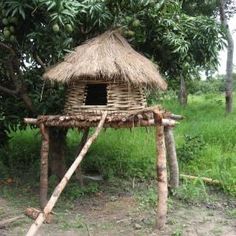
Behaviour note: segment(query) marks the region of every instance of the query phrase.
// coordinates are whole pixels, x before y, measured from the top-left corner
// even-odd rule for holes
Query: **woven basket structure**
[[[67,92],[65,105],[64,112],[66,114],[72,115],[81,114],[81,112],[89,113],[93,113],[97,114],[105,110],[111,113],[116,112],[124,112],[128,111],[141,109],[146,107],[146,98],[144,94],[144,89],[139,87],[130,86],[126,83],[108,83],[101,80],[94,81],[82,81],[70,84]],[[107,103],[104,105],[86,105],[87,89],[87,84],[106,84],[107,94]]]

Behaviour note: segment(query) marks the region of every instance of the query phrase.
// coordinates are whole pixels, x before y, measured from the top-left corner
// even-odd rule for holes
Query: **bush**
[[[154,90],[148,91],[146,92],[147,102],[150,105],[162,104],[164,101],[169,100],[177,100],[177,91],[170,89],[166,91]]]
[[[40,137],[38,137],[36,130],[28,129],[24,131],[20,131],[12,132],[11,135],[9,144],[4,146],[0,148],[1,157],[0,162],[0,172],[3,177],[25,178],[26,179],[31,175],[35,178],[30,178],[32,181],[38,178],[39,172],[39,164],[40,158],[39,160],[40,150]]]
[[[188,88],[188,92],[191,94],[199,95],[212,93],[216,93],[223,92],[225,88],[225,81],[222,79],[214,79],[212,80],[196,80],[190,81]]]

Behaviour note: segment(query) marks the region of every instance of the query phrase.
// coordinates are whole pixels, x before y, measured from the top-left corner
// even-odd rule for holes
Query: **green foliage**
[[[0,179],[7,179],[9,175],[8,171],[8,167],[5,165],[4,164],[2,160],[0,160]]]
[[[157,199],[157,193],[155,188],[149,187],[145,192],[145,194],[138,195],[138,199],[141,207],[144,209],[146,209],[148,207],[154,208],[156,207]]]
[[[235,152],[236,142],[235,129],[236,117],[234,113],[224,117],[224,104],[216,102],[225,99],[217,94],[207,99],[203,96],[190,96],[190,106],[184,108],[179,106],[176,101],[170,100],[165,100],[165,107],[174,113],[184,115],[185,119],[175,128],[175,133],[178,155],[181,160],[180,165],[181,173],[221,180],[222,184],[223,190],[235,196],[236,192],[236,168],[235,170],[236,163]],[[85,159],[82,163],[82,167],[85,172],[97,171],[103,175],[103,177],[108,179],[116,177],[128,179],[146,180],[155,178],[155,163],[156,159],[155,148],[155,136],[153,128],[148,130],[136,128],[131,132],[128,130],[116,130],[108,129],[100,135],[89,151]],[[36,183],[39,175],[39,163],[40,139],[37,135],[37,131],[33,131],[29,129],[23,131],[11,132],[11,137],[9,145],[0,149],[1,156],[0,157],[2,177],[12,177],[24,179],[30,179]],[[70,165],[74,158],[75,149],[81,136],[75,131],[70,131],[68,134],[69,151],[67,153],[67,164]],[[186,189],[182,190],[186,192],[190,188],[191,182],[186,182]],[[201,189],[195,191],[204,191],[199,181],[195,184]],[[179,149],[183,152],[185,157],[183,161]],[[187,142],[185,137],[186,133],[190,137]],[[202,192],[197,192],[193,194],[197,196]],[[33,177],[29,178],[28,177],[33,173]],[[190,156],[192,161],[188,161]]]
[[[195,16],[197,15],[214,16],[219,15],[219,9],[220,1],[218,0],[194,0],[196,1],[188,0],[184,0],[183,2],[182,0],[182,5],[183,9],[187,14]],[[232,16],[235,13],[236,9],[234,0],[226,0],[225,2],[224,0],[226,12],[228,16]]]
[[[210,80],[205,80],[207,81],[197,80],[191,81],[191,82],[188,87],[189,88],[188,91],[190,94],[202,95],[203,94],[215,94],[220,92],[224,92],[225,88],[225,81],[222,79],[214,79]]]
[[[204,184],[202,180],[198,179],[194,180],[183,180],[183,183],[181,183],[181,186],[173,192],[174,196],[186,202],[192,203],[197,202],[204,202],[208,201],[209,197]]]
[[[236,209],[231,209],[233,210],[229,210],[228,215],[229,213],[230,217],[234,218],[235,220],[236,218]]]
[[[184,134],[184,142],[181,146],[177,148],[177,155],[180,161],[186,163],[200,157],[204,148],[205,148],[206,143],[204,141],[202,136],[192,136]]]
[[[194,1],[188,0],[184,0],[183,3],[183,8],[186,13],[194,16],[198,15],[202,15],[211,16],[217,14],[219,4],[219,0],[206,0],[200,0]]]
[[[148,105],[162,104],[163,103],[166,101],[170,101],[168,100],[174,101],[178,99],[177,95],[177,91],[170,89],[166,90],[168,91],[152,90],[146,92],[147,101]]]
[[[67,187],[64,193],[64,197],[68,199],[73,200],[77,199],[85,195],[93,194],[97,192],[98,192],[99,188],[98,184],[95,182],[91,182],[89,183],[85,186],[78,186],[78,182],[71,182]],[[55,186],[55,184],[53,187],[54,190]]]
[[[34,178],[31,180],[36,180],[39,175],[39,158],[38,160],[40,149],[39,137],[37,136],[37,132],[33,132],[29,128],[24,134],[20,131],[14,132],[14,137],[11,138],[9,145],[5,146],[0,149],[1,156],[0,157],[0,165],[2,178],[12,177],[17,178],[26,179],[33,174]],[[33,139],[36,142],[32,142]]]
[[[183,234],[183,230],[181,229],[177,229],[170,235],[173,236],[182,236]]]
[[[105,179],[109,179],[118,176],[122,178],[131,178],[135,177],[139,179],[146,179],[151,177],[155,175],[155,171],[154,158],[150,158],[150,154],[151,155],[155,156],[154,137],[153,130],[146,131],[142,129],[136,129],[131,132],[131,131],[124,129],[115,131],[108,128],[102,135],[98,137],[97,141],[93,145],[86,156],[85,160],[83,161],[82,166],[85,172],[92,172],[97,171],[102,174]],[[72,145],[76,146],[79,139],[78,134],[73,132],[69,132],[68,136]],[[145,145],[145,149],[144,150],[143,145]]]
[[[236,171],[236,169],[235,162],[233,161],[231,156],[227,155],[219,162],[218,170],[220,179],[222,181],[224,190],[232,194],[232,195],[236,195],[236,180],[234,176],[227,170],[231,170]]]

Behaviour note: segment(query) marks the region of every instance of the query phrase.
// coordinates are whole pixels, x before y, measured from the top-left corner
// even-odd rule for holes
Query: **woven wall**
[[[88,83],[106,83],[103,81],[83,81],[85,82],[80,82],[69,85],[67,94],[66,99],[64,112],[67,114],[75,114],[80,113],[84,111],[89,112],[94,112],[99,113],[99,111],[107,110],[108,111],[122,111],[137,110],[146,107],[146,99],[144,93],[144,88],[134,87],[128,86],[128,84],[123,84],[111,83],[107,84],[107,104],[98,106],[94,105],[85,105],[86,98],[87,94],[86,88]]]

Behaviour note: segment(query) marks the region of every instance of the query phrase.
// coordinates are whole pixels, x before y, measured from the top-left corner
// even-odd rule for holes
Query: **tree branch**
[[[33,56],[36,62],[42,67],[45,72],[46,70],[46,65],[45,64],[41,59],[38,54],[34,54],[34,56]]]
[[[10,51],[10,52],[12,55],[16,55],[15,51],[10,47],[8,45],[1,42],[0,43],[0,47],[3,49]]]
[[[15,97],[18,93],[19,92],[16,88],[16,90],[13,90],[3,87],[4,86],[0,86],[0,91],[1,91]]]
[[[16,89],[14,90],[16,91],[8,89],[1,86],[0,89],[0,90],[5,92],[11,95],[14,95],[19,94],[19,96],[23,101],[26,107],[34,114],[36,114],[36,111],[32,103],[32,101],[27,92],[27,90],[25,85],[23,82],[23,74],[20,68],[20,62],[14,49],[9,46],[8,45],[1,42],[0,43],[0,48],[1,48],[10,52],[11,57],[7,60],[7,65],[10,76],[13,82]],[[19,77],[20,75],[20,79]]]
[[[20,95],[25,105],[33,114],[37,114],[36,110],[33,105],[32,102],[31,98],[30,98],[26,92],[22,92],[24,93],[20,93]]]

